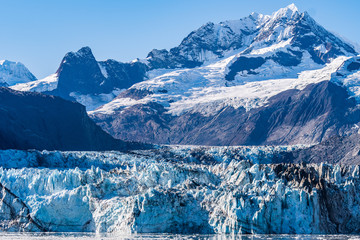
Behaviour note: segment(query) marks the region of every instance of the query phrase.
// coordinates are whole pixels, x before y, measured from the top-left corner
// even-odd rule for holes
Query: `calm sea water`
[[[74,239],[78,240],[97,239],[103,239],[105,240],[116,239],[172,239],[203,240],[207,239],[214,240],[231,239],[250,240],[298,240],[302,239],[307,240],[354,240],[360,239],[360,235],[235,235],[237,236],[231,235],[179,235],[157,234],[149,234],[127,235],[104,234],[80,233],[0,233],[0,239],[19,239],[23,240],[28,239],[32,240],[37,239],[43,240],[44,239]]]

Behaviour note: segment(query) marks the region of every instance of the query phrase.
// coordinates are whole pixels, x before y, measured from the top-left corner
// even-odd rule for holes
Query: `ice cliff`
[[[0,152],[0,226],[2,230],[13,231],[73,231],[127,233],[360,233],[360,203],[359,167],[322,164],[300,164],[282,163],[274,164],[284,155],[303,146],[291,147],[218,147],[214,148],[188,147],[171,147],[125,153],[115,152],[48,152],[7,150]]]

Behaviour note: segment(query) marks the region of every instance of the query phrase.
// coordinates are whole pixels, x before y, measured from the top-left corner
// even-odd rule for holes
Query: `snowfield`
[[[342,167],[324,164],[318,165],[304,165],[271,164],[279,154],[293,151],[307,146],[251,147],[180,147],[170,146],[153,150],[137,151],[131,153],[109,152],[48,152],[7,150],[0,152],[0,182],[2,188],[0,206],[0,224],[3,230],[12,231],[31,231],[106,232],[127,234],[136,233],[307,233],[354,233],[359,231],[359,166]],[[342,215],[346,211],[346,221]]]
[[[57,74],[53,74],[43,79],[38,80],[26,83],[17,84],[13,86],[9,87],[12,88],[14,90],[21,91],[25,91],[44,92],[51,91],[57,88],[58,82],[58,78]]]
[[[126,109],[138,104],[144,104],[152,102],[158,103],[164,106],[171,115],[178,116],[187,113],[200,113],[205,116],[215,115],[227,105],[236,108],[244,107],[247,111],[267,105],[268,99],[284,91],[291,89],[303,89],[310,84],[331,80],[334,73],[350,58],[358,54],[346,42],[332,34],[319,25],[306,13],[302,13],[292,4],[275,12],[271,15],[252,14],[239,20],[222,22],[218,24],[208,23],[188,35],[178,47],[179,54],[188,60],[202,62],[201,66],[193,68],[163,69],[150,70],[147,74],[148,80],[133,85],[128,91],[140,91],[150,93],[141,98],[119,97],[89,113],[94,116],[120,114]],[[318,59],[314,56],[326,56],[332,49],[323,45],[329,41],[333,41],[334,45],[338,45],[338,50],[342,54],[335,54],[336,58]],[[160,60],[164,61],[165,57],[158,49],[151,52]],[[196,48],[197,44],[206,46],[211,49],[211,46],[215,46],[216,50],[212,51],[208,49]],[[244,61],[239,63],[240,67],[235,64],[239,59]],[[152,58],[148,57],[145,62],[150,63]],[[253,66],[248,61],[254,61]],[[357,81],[355,88],[359,88]],[[307,40],[313,44],[308,45]]]
[[[243,107],[248,110],[266,105],[268,99],[284,91],[291,89],[303,90],[309,84],[332,80],[331,79],[332,74],[350,57],[342,56],[335,59],[324,67],[322,67],[313,62],[308,55],[304,54],[303,63],[295,67],[290,73],[288,68],[277,66],[274,62],[271,64],[265,64],[258,70],[260,75],[243,76],[237,75],[234,81],[228,82],[225,78],[228,64],[235,59],[237,55],[235,55],[205,66],[192,69],[186,69],[176,70],[156,76],[160,71],[156,69],[154,74],[148,73],[156,77],[134,85],[129,89],[145,90],[154,93],[140,99],[126,98],[117,98],[93,111],[88,114],[112,114],[127,107],[130,107],[137,104],[143,104],[151,102],[156,102],[165,106],[172,115],[178,116],[186,112],[199,112],[206,116],[215,114],[226,106],[231,106],[235,108]],[[267,76],[277,76],[280,78],[266,79]]]

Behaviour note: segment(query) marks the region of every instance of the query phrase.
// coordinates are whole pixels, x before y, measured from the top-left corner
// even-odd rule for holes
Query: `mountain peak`
[[[294,12],[295,12],[299,11],[297,7],[294,3],[291,4],[284,8],[292,10]]]
[[[93,54],[91,48],[87,46],[81,48],[76,52],[73,54],[76,55],[78,57],[93,57]]]
[[[94,92],[97,87],[104,81],[104,77],[101,72],[99,65],[89,47],[84,47],[75,52],[70,52],[66,54],[61,63],[56,73],[57,73],[59,77],[58,81],[58,85],[57,89],[61,94],[66,95],[75,90],[73,89],[80,89],[86,94]]]
[[[283,8],[282,8],[272,14],[272,18],[277,18],[282,17],[291,18],[296,15],[300,14],[300,12],[294,3],[293,3]]]
[[[15,62],[7,60],[0,60],[0,86],[10,86],[14,85],[18,83],[24,83],[36,80],[36,78],[23,64],[19,62]]]
[[[88,59],[91,61],[96,61],[94,56],[90,47],[86,46],[81,48],[76,52],[68,52],[64,57],[57,72],[58,73],[61,66],[62,65],[66,63],[68,64],[71,63],[78,61],[80,61],[80,59]]]

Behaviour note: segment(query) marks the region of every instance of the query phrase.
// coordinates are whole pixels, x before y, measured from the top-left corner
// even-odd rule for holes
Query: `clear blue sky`
[[[69,51],[75,51],[84,46],[90,46],[97,60],[104,60],[110,58],[122,61],[129,61],[138,57],[143,59],[152,48],[168,49],[179,44],[183,38],[193,30],[210,21],[215,22],[237,19],[248,15],[252,12],[269,14],[294,2],[301,11],[308,11],[312,17],[326,28],[337,33],[354,42],[360,42],[359,20],[360,6],[359,0],[261,0],[156,0],[30,0],[0,0],[0,34],[0,59],[5,59],[23,62],[39,79],[55,72],[64,54]]]

